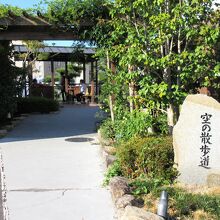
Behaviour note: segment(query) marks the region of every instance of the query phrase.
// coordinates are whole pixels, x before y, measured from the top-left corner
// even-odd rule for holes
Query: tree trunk
[[[134,98],[135,96],[135,85],[133,81],[132,80],[129,84],[129,94],[130,98],[129,102],[130,108],[130,112],[134,112],[133,111],[135,108]]]
[[[114,123],[115,118],[114,113],[114,105],[115,99],[114,94],[110,94],[109,97],[109,106],[111,118],[111,119]],[[108,53],[107,51],[107,68],[110,69],[111,69],[113,75],[114,74],[116,73],[116,68],[115,64],[111,61],[110,60]],[[114,84],[114,82],[111,83]]]
[[[130,98],[129,102],[130,108],[130,113],[131,111],[132,113],[135,108],[134,100],[135,94],[135,84],[133,80],[129,83],[129,94]],[[130,75],[133,70],[133,66],[129,65],[128,67],[128,71]]]
[[[169,130],[169,134],[172,135],[173,129],[175,122],[175,109],[173,104],[169,104],[169,107],[167,109],[167,119]]]
[[[167,121],[169,129],[169,134],[172,135],[173,128],[175,124],[175,115],[176,117],[175,111],[176,107],[175,109],[173,102],[172,104],[172,100],[169,104],[169,105],[167,109]],[[168,90],[170,94],[172,92],[172,88],[170,87],[172,87],[171,76],[171,72],[170,68],[165,68],[164,70],[164,74],[163,76],[164,80],[168,85]]]
[[[109,105],[111,117],[111,118],[114,123],[115,118],[114,117],[114,99],[113,95],[109,95]]]

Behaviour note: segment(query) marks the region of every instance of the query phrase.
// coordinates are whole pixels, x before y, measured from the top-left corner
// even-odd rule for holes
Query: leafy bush
[[[100,131],[103,138],[109,140],[107,139],[114,140],[115,138],[115,126],[111,119],[106,119],[102,124],[100,127]]]
[[[22,114],[23,113],[28,113],[37,112],[44,113],[48,113],[52,111],[56,111],[59,109],[59,105],[57,101],[41,97],[30,97],[28,98],[18,98],[17,103],[17,109],[18,113]]]
[[[152,136],[150,137],[141,138],[137,137],[130,140],[131,141],[121,143],[117,148],[117,155],[122,172],[124,176],[131,178],[135,178],[139,177],[144,174],[146,177],[151,178],[166,180],[172,182],[176,178],[178,173],[174,167],[173,168],[174,162],[174,155],[172,143],[172,138],[167,136],[168,137],[156,137]]]
[[[146,175],[141,175],[141,176],[131,181],[130,185],[132,189],[132,193],[135,195],[138,195],[147,194],[151,192],[156,190],[157,188],[167,184],[169,184],[169,182],[165,180],[161,179],[150,179],[145,176]]]
[[[109,119],[105,120],[101,126],[100,130],[101,130],[102,135],[104,138],[119,141],[124,141],[136,136],[146,136],[148,132],[147,130],[151,125],[152,121],[152,117],[148,114],[144,112],[138,111],[133,111],[132,113],[128,112],[124,112],[124,117],[121,119],[117,119],[113,122]]]
[[[116,161],[111,165],[109,166],[105,175],[104,183],[102,184],[107,185],[108,185],[111,179],[112,178],[116,176],[121,176],[122,174],[121,168],[119,163],[120,162]]]
[[[167,135],[169,132],[169,127],[167,121],[167,115],[165,114],[161,114],[157,115],[157,116],[153,118],[153,128],[156,133]]]
[[[131,112],[126,112],[124,115],[123,119],[121,120],[116,121],[115,126],[115,137],[117,141],[123,140],[125,141],[130,139],[133,137],[138,137],[136,136],[142,137],[147,135],[148,131],[147,131],[150,126],[151,128],[152,118],[148,113],[146,113],[141,111],[137,111],[137,110],[130,113]]]
[[[9,112],[13,114],[16,105],[15,98],[18,92],[17,89],[17,84],[16,79],[18,78],[19,74],[18,68],[15,68],[11,59],[11,53],[12,49],[9,41],[1,41],[0,44],[0,67],[1,65],[0,72],[0,97],[1,95],[0,102],[0,121],[5,121]]]

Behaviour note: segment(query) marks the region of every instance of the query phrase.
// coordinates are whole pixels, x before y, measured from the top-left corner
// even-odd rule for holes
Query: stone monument
[[[205,95],[198,94],[196,95],[188,95],[181,108],[180,118],[174,128],[173,133],[175,160],[180,173],[179,180],[180,182],[188,184],[193,184],[213,186],[220,186],[220,103],[214,99]]]

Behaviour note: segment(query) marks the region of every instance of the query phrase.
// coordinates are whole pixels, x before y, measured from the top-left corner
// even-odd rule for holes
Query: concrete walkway
[[[66,141],[67,138],[78,137],[95,138],[96,134],[94,130],[95,121],[94,116],[98,108],[79,105],[77,106],[65,106],[59,113],[46,115],[32,115],[26,118],[5,138],[0,140],[0,144],[2,151],[5,171],[7,192],[7,202],[10,220],[114,220],[114,210],[109,191],[102,187],[103,175],[103,165],[101,159],[99,147],[95,141],[71,142]]]

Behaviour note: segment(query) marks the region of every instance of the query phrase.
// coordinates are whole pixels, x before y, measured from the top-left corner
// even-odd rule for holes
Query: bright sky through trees
[[[23,8],[30,8],[34,6],[36,4],[40,3],[40,0],[21,0],[23,1],[19,0],[0,0],[1,5],[2,4],[6,4],[16,6]]]
[[[0,0],[0,4],[6,4],[19,7],[22,8],[30,8],[35,6],[33,5],[38,5],[41,1],[42,0]],[[69,41],[44,41],[49,45],[53,45],[55,44],[57,46],[72,46],[73,42],[74,41],[67,40]]]

